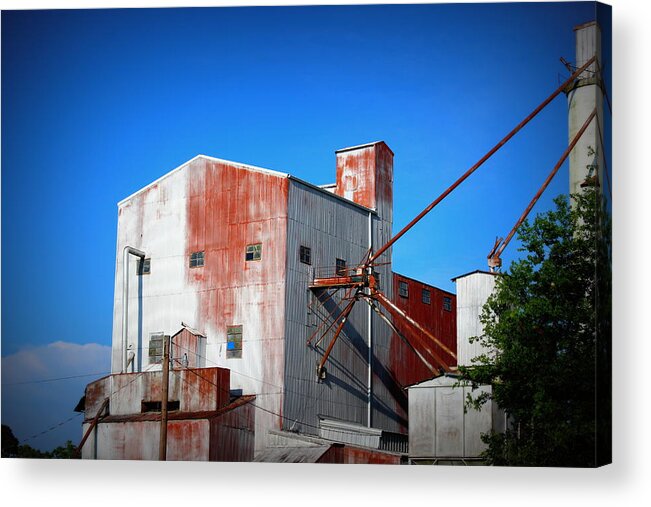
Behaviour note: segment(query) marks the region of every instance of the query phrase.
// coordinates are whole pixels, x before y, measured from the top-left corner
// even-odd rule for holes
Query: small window
[[[144,401],[144,399],[141,403],[141,413],[150,412],[161,412],[162,408],[162,401]],[[179,410],[180,406],[180,402],[178,400],[174,401],[170,400],[167,403],[167,411],[174,411]]]
[[[246,250],[245,261],[259,261],[261,258],[261,243],[256,244],[247,245]]]
[[[149,364],[162,364],[164,335],[159,333],[150,336],[149,347]]]
[[[443,309],[446,311],[452,311],[452,301],[450,297],[444,297],[443,300]]]
[[[399,284],[399,296],[406,298],[408,298],[409,293],[408,288],[408,283],[405,281],[400,281]]]
[[[431,302],[431,294],[429,289],[423,289],[422,292],[422,302],[429,305]]]
[[[347,272],[346,265],[346,260],[337,258],[336,261],[336,276],[346,276]]]
[[[242,325],[236,326],[227,326],[227,341],[226,358],[242,358]]]
[[[195,252],[191,253],[189,263],[189,267],[191,268],[202,267],[204,266],[204,251],[199,251],[201,252]]]
[[[137,266],[137,274],[140,275],[146,275],[150,274],[150,258],[147,258],[143,259],[139,259]]]
[[[306,264],[311,265],[311,248],[303,246],[300,246],[300,253],[299,251],[300,262]]]

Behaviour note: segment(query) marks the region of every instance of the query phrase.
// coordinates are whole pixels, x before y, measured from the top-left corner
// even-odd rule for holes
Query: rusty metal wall
[[[129,343],[135,348],[137,370],[158,369],[160,365],[150,365],[147,350],[151,333],[175,334],[183,322],[206,336],[205,366],[221,366],[231,370],[231,388],[257,395],[256,450],[264,448],[267,430],[303,421],[305,429],[315,425],[317,412],[368,425],[368,308],[359,302],[329,364],[330,382],[317,385],[314,370],[320,354],[305,347],[309,327],[317,318],[306,310],[312,296],[306,288],[312,274],[298,260],[299,244],[310,241],[313,253],[313,265],[334,265],[335,258],[344,258],[351,266],[361,261],[368,247],[369,211],[282,173],[204,156],[198,156],[119,203],[113,338],[113,371],[120,370],[122,250],[126,244],[144,250],[151,261],[151,274],[136,276],[137,262],[132,258],[128,267],[132,272],[129,295]],[[391,334],[386,324],[373,314],[370,325],[373,331],[372,426],[396,432],[405,426],[406,397],[388,369],[391,356]],[[393,154],[383,142],[362,147],[363,172],[373,178],[374,204],[380,214],[370,213],[374,249],[383,244],[391,237]],[[226,358],[227,326],[243,326],[243,358]],[[379,267],[383,292],[392,295],[391,250],[380,260],[390,263]],[[261,261],[245,262],[246,244],[262,243]],[[198,268],[188,266],[190,253],[204,251],[205,266]],[[338,174],[340,161],[354,153],[338,154]],[[283,406],[283,391],[293,397]]]
[[[377,464],[400,465],[402,462],[402,456],[398,454],[394,454],[347,446],[331,446],[329,450],[316,462],[319,463],[342,464]]]
[[[247,462],[253,461],[255,441],[255,419],[257,411],[252,403],[246,403],[210,420],[210,446],[209,457],[210,461]]]
[[[454,352],[456,352],[456,295],[416,280],[394,273],[394,289],[392,301]],[[396,336],[392,341],[391,354],[391,369],[401,385],[406,386],[420,382],[433,377],[432,373],[413,351],[409,346]],[[406,283],[408,288],[408,297],[400,296],[400,282]],[[449,357],[440,346],[432,343],[432,348],[442,357]],[[428,290],[430,294],[430,304],[424,303],[422,294],[424,289]],[[450,298],[450,310],[444,309],[444,298]],[[414,343],[416,350],[422,349],[418,344]]]
[[[156,421],[134,421],[122,423],[99,423],[82,450],[82,458],[87,459],[114,460],[158,460],[159,448],[160,422]],[[209,457],[210,425],[207,419],[168,421],[168,442],[167,457],[168,461],[207,461]]]
[[[259,396],[255,403],[264,409],[256,420],[256,448],[263,448],[267,428],[279,428],[282,403],[286,243],[288,178],[286,174],[204,156],[198,156],[120,203],[119,208],[113,343],[113,370],[119,372],[122,262],[120,253],[125,245],[135,246],[151,257],[151,274],[143,276],[135,276],[136,262],[131,262],[129,268],[134,272],[129,293],[129,341],[139,352],[137,359],[138,369],[159,369],[160,365],[148,365],[147,348],[150,335],[157,332],[176,333],[183,322],[206,336],[205,366],[223,366],[231,370],[231,388]],[[234,325],[243,326],[243,350],[241,358],[226,358],[227,328]],[[262,243],[262,259],[246,262],[245,257],[246,245]],[[192,252],[204,252],[204,267],[190,267],[189,259]]]
[[[173,336],[172,335],[171,355],[173,366],[177,368],[184,365],[191,368],[206,368],[205,345],[206,338],[202,336],[198,336],[184,328]]]
[[[85,413],[87,419],[95,416],[106,397],[110,397],[109,411],[110,415],[128,415],[141,413],[141,402],[146,401],[161,401],[162,371],[153,371],[144,373],[115,374],[89,384],[85,392]],[[226,405],[229,401],[229,383],[230,371],[223,368],[205,368],[201,369],[172,369],[170,376],[168,400],[180,402],[180,411],[189,412],[215,410]]]

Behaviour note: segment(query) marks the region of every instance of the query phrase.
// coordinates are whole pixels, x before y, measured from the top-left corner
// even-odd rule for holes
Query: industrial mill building
[[[83,457],[128,458],[122,450],[129,447],[129,432],[121,429],[119,446],[113,424],[127,425],[143,418],[155,419],[159,392],[142,378],[161,369],[162,336],[175,334],[169,404],[176,417],[196,420],[196,410],[216,412],[243,395],[254,410],[254,427],[248,417],[240,429],[254,433],[254,454],[259,455],[277,440],[269,431],[321,436],[336,425],[381,431],[394,450],[406,450],[407,404],[405,386],[432,376],[414,353],[368,305],[358,305],[350,314],[326,364],[326,373],[317,378],[316,367],[332,335],[307,342],[321,323],[335,320],[341,311],[341,297],[310,288],[311,281],[325,272],[342,273],[357,265],[370,250],[386,243],[392,235],[393,184],[393,153],[383,141],[336,151],[336,184],[317,186],[285,173],[199,155],[118,203],[118,219],[112,360],[112,375],[87,386],[85,431],[92,434],[83,450]],[[422,324],[449,347],[456,348],[456,296],[392,272],[390,249],[376,269],[384,293],[392,296],[397,306],[422,318]],[[180,377],[214,369],[230,372],[217,383],[199,381],[195,389],[212,393],[215,404],[177,399],[191,394]],[[212,444],[206,444],[199,453],[179,451],[174,459],[209,459],[217,455]],[[109,398],[96,430],[88,431],[104,398]],[[232,459],[250,459],[249,449],[230,455]],[[131,459],[152,457],[145,452],[132,455]],[[218,415],[204,414],[205,421]]]

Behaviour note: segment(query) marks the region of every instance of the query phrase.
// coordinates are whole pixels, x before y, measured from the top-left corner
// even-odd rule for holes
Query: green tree
[[[2,447],[1,454],[2,458],[23,458],[46,459],[75,459],[80,458],[72,441],[68,440],[64,446],[60,446],[48,452],[44,452],[33,448],[26,444],[20,445],[18,440],[13,433],[10,427],[6,425],[2,425]]]
[[[505,433],[483,435],[483,440],[489,445],[484,455],[489,464],[523,466],[596,466],[610,461],[610,415],[611,273],[610,222],[599,193],[594,187],[572,196],[573,206],[564,195],[555,199],[555,209],[522,224],[518,232],[525,257],[512,263],[508,272],[498,277],[493,295],[488,299],[481,316],[485,335],[475,338],[491,351],[477,358],[471,367],[461,368],[462,376],[473,383],[492,385],[492,399],[510,416],[511,425]],[[484,403],[488,396],[468,399],[476,407]]]
[[[53,459],[78,459],[79,455],[75,446],[72,441],[68,440],[64,446],[60,446],[52,450],[49,457]]]
[[[2,458],[50,458],[49,454],[45,452],[45,453],[26,444],[20,445],[18,440],[14,435],[10,427],[6,425],[2,425]]]

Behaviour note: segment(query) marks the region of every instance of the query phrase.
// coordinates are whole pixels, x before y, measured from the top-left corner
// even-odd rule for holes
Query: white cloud
[[[111,347],[96,343],[80,344],[59,341],[38,347],[29,347],[2,358],[2,423],[10,426],[18,439],[22,441],[55,425],[75,415],[74,408],[83,394],[85,385],[110,371]],[[77,444],[81,438],[81,417],[77,417],[71,421],[45,434],[24,442],[41,450],[49,450],[70,440]]]

